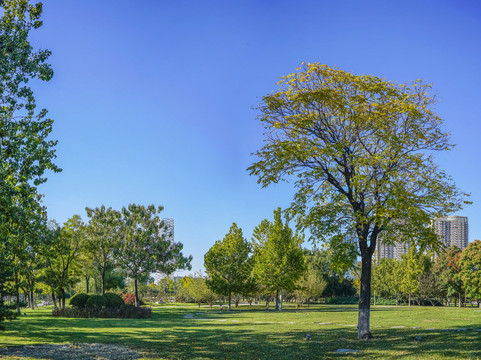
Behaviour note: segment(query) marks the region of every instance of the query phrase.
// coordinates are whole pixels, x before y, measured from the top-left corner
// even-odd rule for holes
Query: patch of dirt
[[[0,348],[0,356],[7,356],[21,359],[23,358],[53,360],[109,360],[113,359],[124,360],[137,359],[142,357],[139,353],[124,346],[109,344],[45,344],[43,345],[36,345],[4,348]]]

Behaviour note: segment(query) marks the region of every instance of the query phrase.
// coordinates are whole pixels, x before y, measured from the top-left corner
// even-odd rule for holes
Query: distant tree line
[[[429,253],[425,254],[418,252],[413,248],[399,260],[386,258],[380,259],[379,263],[373,265],[373,274],[372,283],[375,295],[384,297],[396,299],[396,303],[405,302],[410,306],[413,302],[419,305],[449,305],[456,301],[460,307],[469,300],[477,302],[481,307],[481,240],[475,240],[462,251],[454,246],[447,249],[439,255],[435,256]]]
[[[203,296],[207,299],[213,299],[213,294],[226,299],[229,310],[233,299],[237,306],[240,299],[245,299],[251,303],[255,300],[265,299],[267,307],[270,300],[275,300],[275,310],[282,310],[283,298],[293,300],[300,304],[325,296],[352,296],[356,294],[356,290],[351,279],[343,274],[339,275],[332,270],[332,257],[325,250],[302,250],[303,236],[289,228],[289,217],[283,216],[280,208],[274,211],[274,221],[264,220],[254,229],[251,242],[245,239],[241,229],[234,223],[223,239],[216,242],[204,256],[204,264],[207,274],[204,280],[199,275],[184,283],[188,288],[203,283],[203,291],[187,292],[191,298],[200,303]],[[211,300],[204,301],[212,303]]]
[[[68,293],[77,291],[94,292],[104,294],[107,290],[125,287],[125,278],[132,279],[135,306],[139,306],[139,283],[145,283],[153,272],[171,273],[177,269],[190,269],[191,257],[185,257],[182,253],[183,244],[174,241],[172,234],[159,215],[164,208],[160,207],[131,204],[119,211],[103,206],[93,209],[87,208],[88,222],[83,222],[79,215],[74,215],[61,226],[54,221],[38,227],[21,237],[11,238],[9,250],[0,247],[0,259],[4,260],[0,273],[0,300],[3,304],[5,296],[14,296],[18,312],[21,304],[21,293],[25,294],[25,298],[32,309],[35,304],[34,293],[39,291],[50,293],[55,306],[65,308],[65,300]]]

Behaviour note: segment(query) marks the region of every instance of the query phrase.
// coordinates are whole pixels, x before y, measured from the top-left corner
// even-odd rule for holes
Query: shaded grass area
[[[6,324],[6,331],[0,332],[0,347],[53,343],[88,343],[121,344],[137,350],[146,358],[161,359],[301,359],[323,358],[328,359],[376,359],[395,358],[406,359],[481,358],[481,311],[471,308],[389,307],[375,306],[371,313],[371,329],[375,338],[369,341],[357,341],[357,307],[348,305],[321,305],[298,310],[288,307],[282,314],[260,308],[250,309],[246,307],[231,312],[191,307],[165,307],[153,308],[153,319],[71,319],[50,317],[51,309],[28,311],[27,315]],[[339,348],[359,350],[358,353],[339,354],[334,352]],[[311,340],[305,340],[308,333]]]

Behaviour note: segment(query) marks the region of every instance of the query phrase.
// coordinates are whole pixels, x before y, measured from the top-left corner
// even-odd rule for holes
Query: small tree
[[[114,251],[119,247],[119,233],[121,226],[121,213],[111,208],[106,209],[104,205],[99,208],[91,209],[87,207],[86,210],[89,221],[87,227],[87,236],[85,248],[89,256],[100,271],[102,286],[102,295],[106,290],[105,282],[107,270],[115,265]]]
[[[289,228],[288,219],[283,223],[281,215],[281,210],[279,207],[274,213],[274,223],[269,223],[266,219],[254,230],[255,238],[254,236],[255,245],[254,256],[255,262],[253,272],[258,283],[268,291],[274,291],[276,294],[276,310],[282,310],[282,290],[290,291],[295,289],[296,283],[306,271],[306,266],[301,246],[303,238]]]
[[[173,273],[176,269],[190,269],[190,264],[192,256],[184,257],[182,253],[183,245],[179,242],[174,242],[171,232],[169,233],[167,227],[158,215],[164,209],[160,205],[157,209],[153,204],[146,207],[141,205],[131,204],[129,206],[122,209],[122,224],[119,245],[115,252],[116,257],[120,265],[127,275],[134,280],[135,306],[139,306],[138,282],[143,276],[147,276],[153,272],[161,272],[167,274]]]
[[[436,258],[436,260],[433,271],[439,284],[441,293],[443,294],[449,305],[451,296],[458,296],[458,304],[460,308],[462,304],[462,295],[465,291],[463,281],[461,274],[461,264],[460,260],[462,255],[461,251],[458,247],[452,246]]]
[[[462,256],[460,260],[461,268],[461,276],[466,290],[466,294],[472,299],[476,299],[480,308],[481,308],[481,240],[475,240],[474,242],[470,243],[466,249],[462,252]]]
[[[204,257],[204,265],[208,276],[206,283],[209,288],[216,293],[228,297],[228,309],[231,310],[231,301],[233,293],[242,293],[246,287],[250,287],[253,280],[251,274],[253,263],[253,258],[249,256],[251,252],[251,246],[247,240],[243,237],[242,230],[234,222],[229,231],[225,236],[223,240],[218,240],[209,250]]]

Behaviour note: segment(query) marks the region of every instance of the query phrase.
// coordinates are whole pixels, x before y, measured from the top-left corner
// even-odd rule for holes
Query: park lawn
[[[375,339],[368,341],[356,340],[357,308],[352,305],[316,305],[299,309],[290,306],[283,312],[265,311],[261,306],[251,310],[246,305],[230,312],[225,310],[191,307],[154,307],[152,319],[78,319],[54,318],[50,316],[51,309],[29,310],[26,315],[5,324],[7,329],[0,333],[0,347],[52,343],[56,344],[67,343],[79,344],[86,343],[119,344],[133,348],[149,359],[352,359],[383,359],[388,358],[411,359],[446,359],[481,358],[481,310],[476,308],[410,307],[398,307],[378,306],[372,308],[371,319],[371,329]],[[339,348],[360,350],[356,353],[334,353]],[[311,340],[305,340],[308,333]]]

